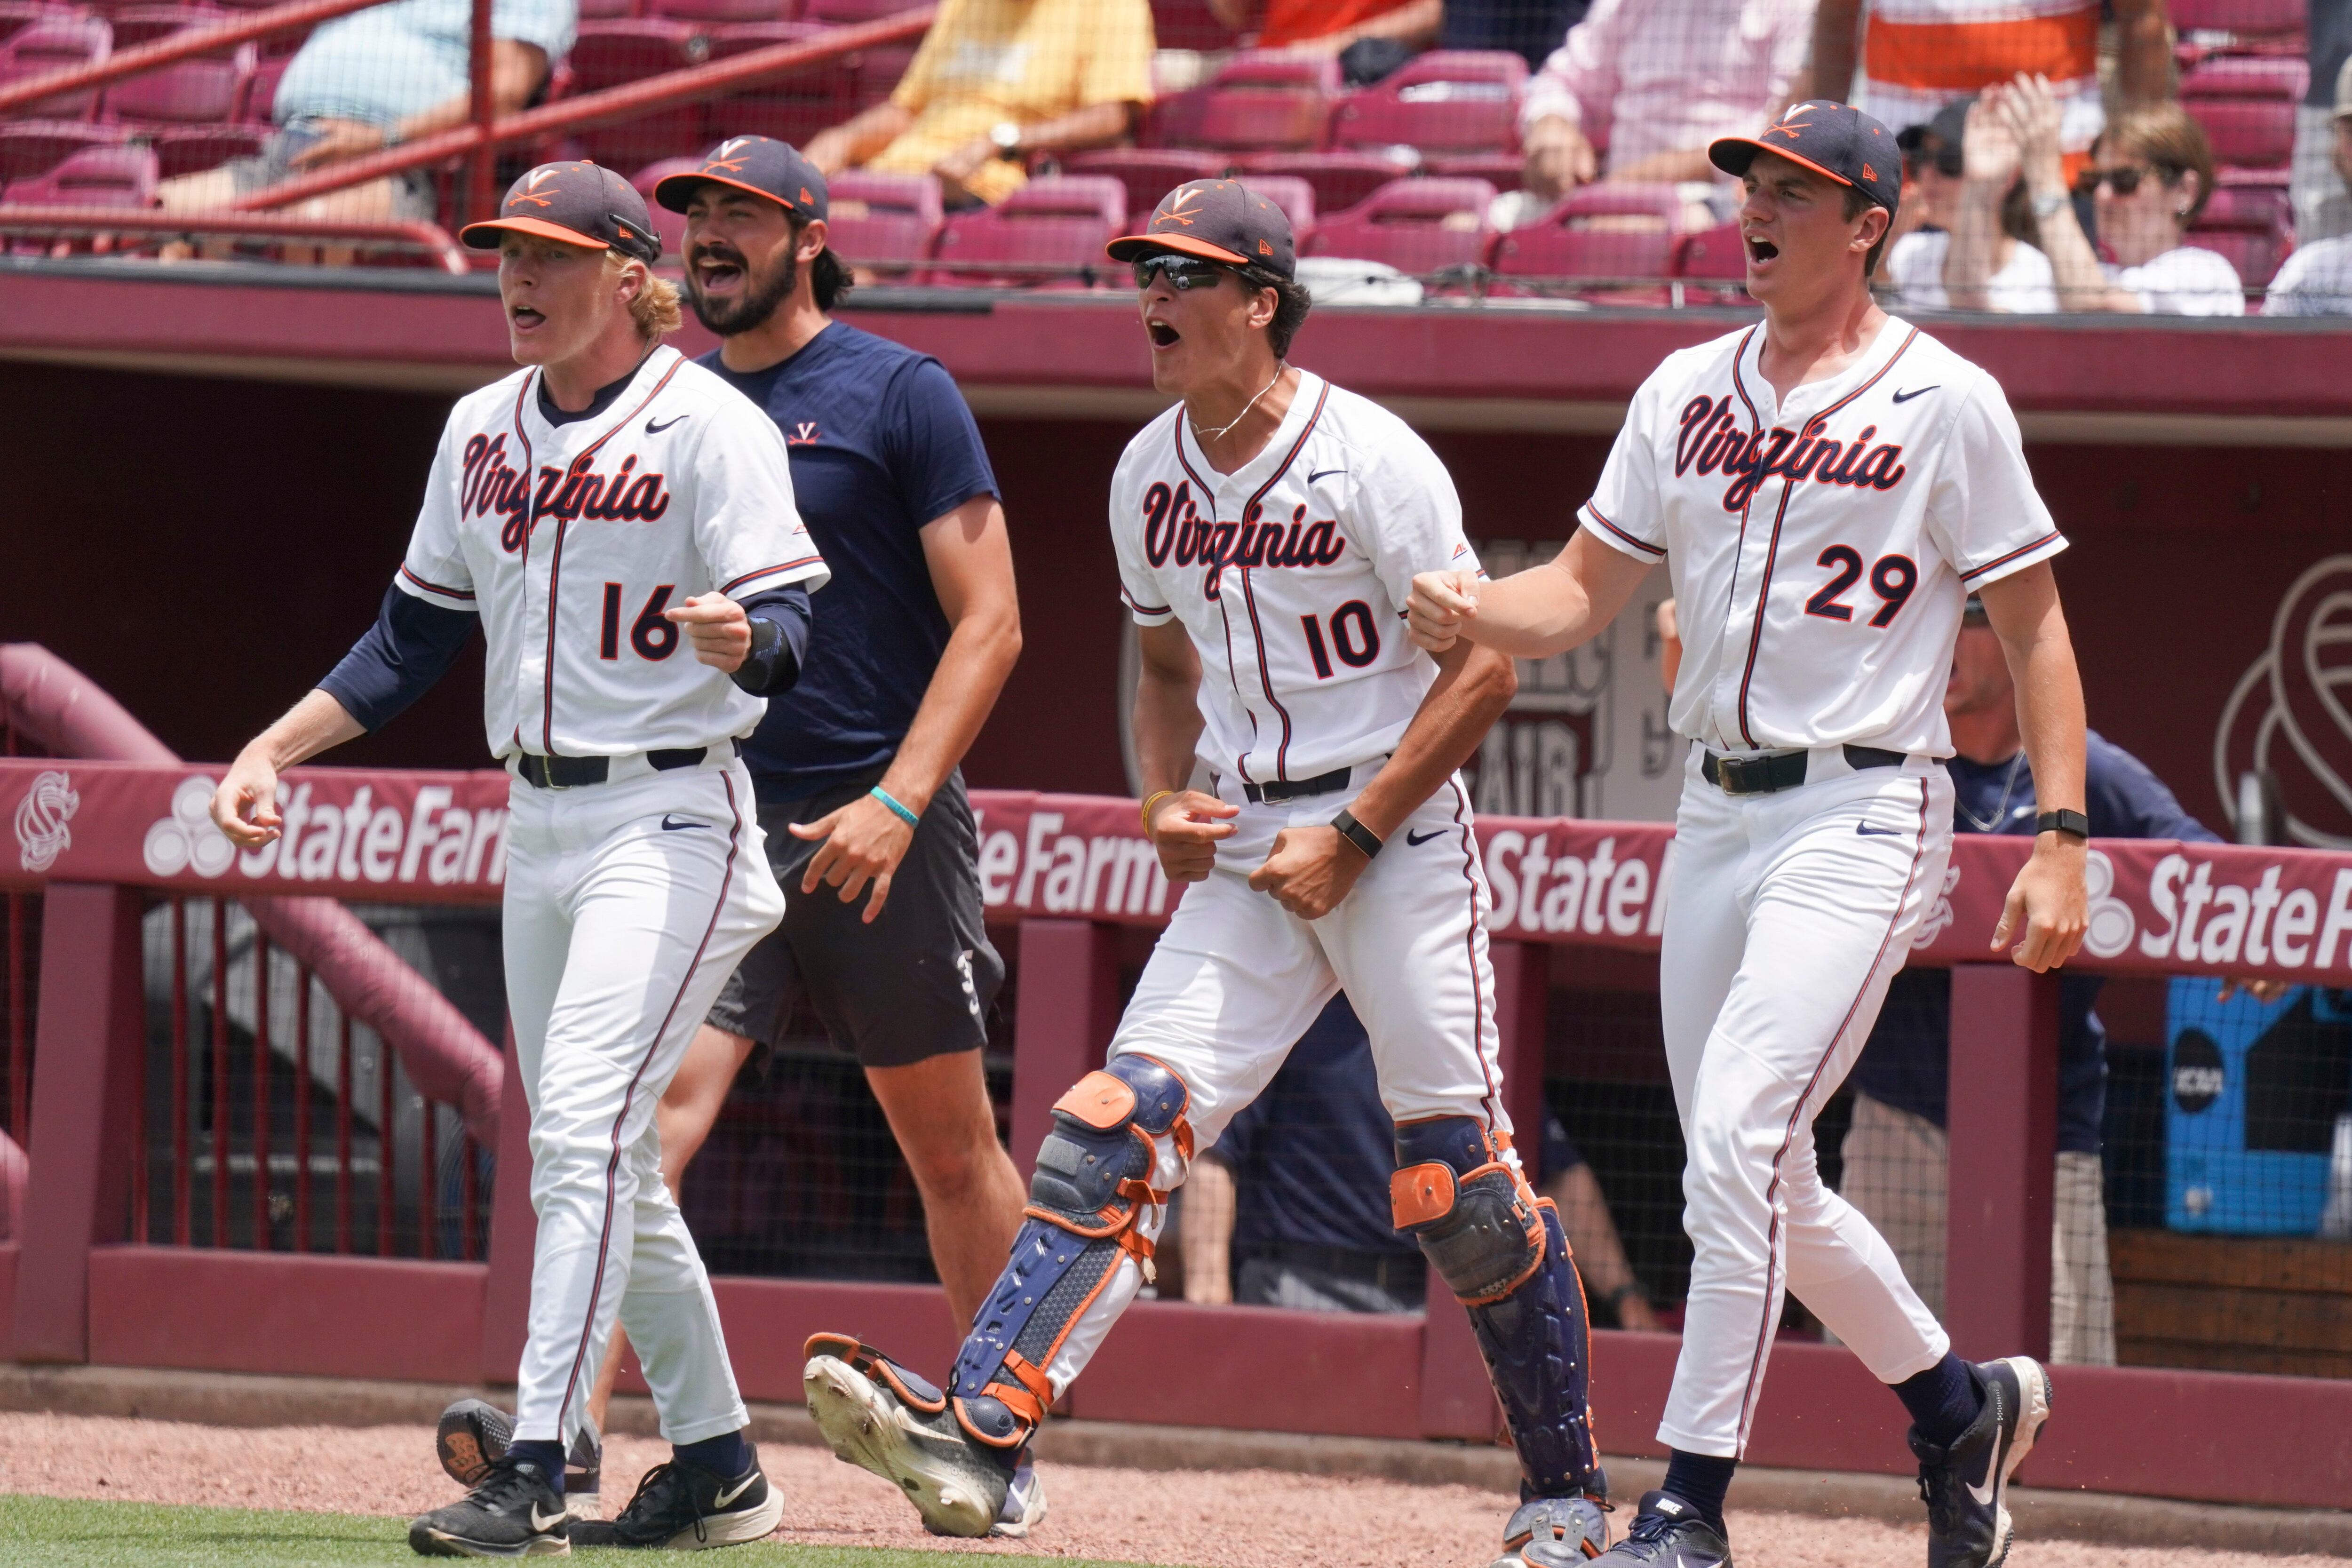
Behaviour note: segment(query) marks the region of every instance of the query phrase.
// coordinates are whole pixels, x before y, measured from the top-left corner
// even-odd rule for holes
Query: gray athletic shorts
[[[318,138],[320,121],[306,119],[294,121],[270,134],[257,155],[233,160],[226,166],[239,197],[314,171],[296,171],[290,160]],[[430,172],[415,170],[393,177],[393,220],[431,222],[438,216],[437,197]]]
[[[897,1067],[984,1045],[986,1016],[1003,981],[1004,964],[986,937],[977,868],[977,830],[961,773],[951,773],[921,817],[881,916],[870,925],[862,921],[871,887],[847,905],[828,884],[803,895],[799,885],[819,845],[791,835],[787,824],[812,822],[867,793],[879,774],[804,799],[759,806],[772,867],[787,900],[783,922],[748,954],[727,983],[707,1019],[714,1027],[754,1040],[763,1054],[774,1048],[794,1002],[803,994],[834,1042],[852,1050],[864,1067]]]

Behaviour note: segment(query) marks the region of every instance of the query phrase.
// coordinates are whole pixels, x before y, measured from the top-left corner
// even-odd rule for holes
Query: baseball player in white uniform
[[[1407,426],[1372,403],[1282,363],[1308,300],[1295,279],[1292,231],[1278,207],[1230,181],[1193,181],[1170,194],[1142,234],[1113,241],[1110,257],[1134,264],[1158,386],[1181,399],[1130,442],[1113,480],[1109,511],[1124,598],[1139,626],[1143,667],[1133,714],[1146,826],[1170,877],[1191,885],[1143,973],[1101,1069],[1057,1102],[1012,1257],[944,1384],[934,1384],[845,1335],[813,1339],[806,1377],[811,1410],[837,1454],[901,1486],[935,1531],[978,1536],[990,1529],[1020,1453],[1147,1279],[1170,1194],[1342,988],[1368,1027],[1385,1105],[1397,1123],[1396,1216],[1469,1308],[1523,1461],[1524,1500],[1506,1534],[1510,1561],[1579,1562],[1606,1542],[1586,1401],[1589,1368],[1583,1298],[1556,1213],[1527,1187],[1503,1107],[1486,932],[1489,901],[1458,766],[1516,690],[1511,661],[1466,645],[1434,659],[1412,646],[1400,617],[1416,572],[1475,568],[1450,477]]]
[[[411,1546],[425,1555],[517,1556],[569,1552],[563,1460],[616,1315],[627,1324],[676,1457],[641,1485],[630,1512],[673,1521],[670,1544],[722,1544],[768,1534],[782,1510],[741,1433],[746,1423],[704,1266],[660,1172],[653,1110],[695,1030],[735,964],[783,911],[735,744],[798,671],[813,591],[828,574],[796,511],[782,436],[756,406],[659,341],[680,323],[675,290],[648,271],[660,241],[629,183],[591,163],[555,163],[525,174],[493,219],[465,229],[467,244],[501,250],[499,279],[518,373],[457,403],[441,440],[415,531],[376,626],[324,682],[244,751],[215,796],[215,820],[240,845],[277,837],[279,771],[384,722],[439,678],[478,621],[488,643],[485,712],[488,745],[513,775],[503,919],[505,976],[521,1079],[531,1107],[531,1198],[538,1215],[528,1341],[520,1368],[514,1442],[467,1499],[414,1521]]]
[[[1690,742],[1660,973],[1664,1041],[1687,1150],[1685,1224],[1696,1251],[1680,1361],[1658,1438],[1673,1450],[1669,1470],[1609,1560],[1699,1568],[1729,1563],[1722,1500],[1751,1426],[1785,1291],[1791,1289],[1908,1406],[1930,1522],[1930,1568],[1983,1568],[2007,1554],[2006,1484],[2050,1408],[2047,1373],[2025,1356],[1976,1366],[1959,1360],[1869,1222],[1820,1181],[1811,1124],[1862,1049],[1888,984],[1940,889],[1951,834],[1950,743],[1940,704],[1967,593],[1979,593],[2016,675],[2024,741],[2045,805],[2032,859],[2014,883],[1992,945],[2038,972],[2071,956],[2084,929],[2084,700],[2049,562],[2065,544],[2031,481],[2014,418],[1990,376],[1873,303],[1866,279],[1900,196],[1899,153],[1885,128],[1849,106],[1801,101],[1759,136],[1716,141],[1712,162],[1743,179],[1748,288],[1765,307],[1765,322],[1669,356],[1637,393],[1580,529],[1555,562],[1487,586],[1457,571],[1419,577],[1409,605],[1414,636],[1435,649],[1465,639],[1528,658],[1573,647],[1607,625],[1656,561],[1669,563],[1684,647],[1669,721]]]

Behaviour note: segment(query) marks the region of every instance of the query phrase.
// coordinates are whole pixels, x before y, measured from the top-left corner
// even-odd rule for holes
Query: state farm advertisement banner
[[[220,771],[205,767],[0,759],[0,812],[13,824],[15,843],[0,853],[0,886],[23,889],[58,879],[230,893],[305,893],[359,900],[495,902],[505,869],[508,778],[500,772],[418,773],[310,768],[293,770],[280,784],[285,837],[258,852],[239,852],[208,822],[207,805]],[[2089,855],[2090,931],[2076,967],[2111,972],[2270,975],[2320,984],[2352,984],[2352,856],[2293,849],[2102,839]],[[1477,826],[1493,899],[1494,937],[1655,952],[1665,920],[1674,835],[1663,824],[1494,817]],[[975,791],[981,886],[991,917],[1051,916],[1159,926],[1179,899],[1140,832],[1134,802],[1106,797]],[[1917,959],[1937,964],[1983,961],[2005,894],[2030,846],[2023,839],[1963,835],[1914,949]]]

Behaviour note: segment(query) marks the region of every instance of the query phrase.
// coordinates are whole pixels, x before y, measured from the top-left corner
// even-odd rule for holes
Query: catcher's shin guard
[[[1606,1495],[1606,1481],[1597,1464],[1589,1413],[1589,1323],[1581,1285],[1552,1204],[1536,1199],[1517,1170],[1501,1161],[1485,1127],[1472,1117],[1444,1117],[1399,1125],[1395,1142],[1400,1168],[1392,1179],[1391,1194],[1396,1226],[1414,1237],[1430,1262],[1467,1309],[1522,1465],[1522,1498]]]
[[[1054,1107],[1054,1126],[1041,1148],[1024,1223],[1000,1281],[980,1310],[953,1370],[950,1390],[958,1423],[977,1442],[1009,1451],[1025,1443],[1060,1389],[1067,1386],[1143,1282],[1153,1278],[1151,1255],[1170,1193],[1181,1180],[1193,1151],[1186,1088],[1171,1070],[1146,1056],[1122,1055],[1081,1080]]]

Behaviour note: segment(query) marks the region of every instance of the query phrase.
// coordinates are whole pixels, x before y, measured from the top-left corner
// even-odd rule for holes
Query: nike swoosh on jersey
[[[1421,833],[1407,832],[1406,840],[1409,847],[1415,847],[1442,836],[1447,830],[1442,829],[1434,829]]]
[[[713,1499],[713,1509],[724,1509],[730,1506],[741,1496],[760,1477],[760,1472],[756,1468],[732,1488],[719,1491]]]
[[[1307,477],[1307,483],[1312,484],[1321,478],[1345,474],[1347,470],[1339,469],[1330,469],[1310,472]]]
[[[709,824],[694,820],[675,821],[668,816],[665,815],[660,825],[664,831],[676,831],[709,827]]]
[[[1893,393],[1891,401],[1895,405],[1899,405],[1932,390],[1936,390],[1940,384],[1927,387]]]
[[[1874,826],[1867,823],[1858,823],[1855,830],[1858,835],[1868,837],[1901,837],[1905,830],[1898,827],[1889,827]]]
[[[645,428],[646,433],[650,435],[659,434],[685,420],[691,417],[690,414],[675,416],[668,420],[658,423],[648,417]]]

